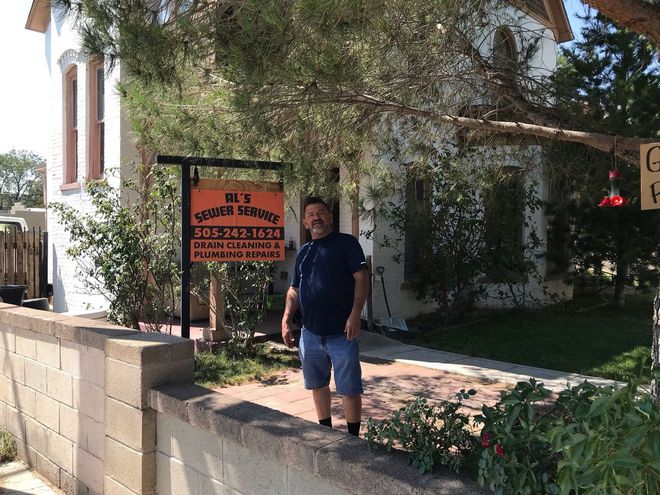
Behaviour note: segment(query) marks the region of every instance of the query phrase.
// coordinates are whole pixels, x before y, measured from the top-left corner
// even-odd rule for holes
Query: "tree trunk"
[[[653,310],[653,325],[652,358],[652,371],[656,372],[660,372],[660,285],[659,283],[654,301]],[[652,383],[652,393],[657,403],[660,402],[660,380],[654,379]]]
[[[660,4],[651,4],[643,0],[583,0],[583,2],[595,8],[612,19],[619,24],[628,28],[636,32],[648,36],[660,47],[660,24],[658,20],[660,17]]]
[[[615,277],[614,298],[615,302],[618,307],[623,308],[625,304],[625,273],[621,273],[617,266],[617,273]]]
[[[614,300],[618,308],[623,308],[625,304],[625,292],[626,278],[628,271],[628,264],[618,257],[616,260],[616,273],[614,277]],[[623,247],[617,242],[617,252],[619,253],[623,252]]]

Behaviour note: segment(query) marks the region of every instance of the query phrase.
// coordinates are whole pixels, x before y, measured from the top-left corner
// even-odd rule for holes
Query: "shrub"
[[[51,203],[50,207],[58,214],[60,222],[70,237],[70,244],[65,253],[77,261],[77,273],[85,287],[94,293],[103,295],[109,301],[108,318],[111,322],[138,329],[140,322],[147,322],[149,330],[159,330],[161,320],[170,319],[179,284],[179,268],[176,262],[176,253],[180,243],[178,212],[180,207],[175,175],[171,170],[137,165],[134,171],[139,180],[123,180],[121,191],[105,180],[87,182],[86,189],[92,208],[92,213],[82,213],[72,206],[61,203]]]
[[[660,411],[650,394],[645,392],[640,393],[634,383],[619,389],[612,387],[598,387],[586,382],[581,385],[564,391],[559,396],[556,407],[561,415],[548,435],[553,454],[559,456],[557,471],[557,482],[561,494],[575,493],[594,494],[660,494]]]
[[[429,405],[425,399],[417,398],[395,413],[393,418],[380,422],[369,420],[366,437],[370,444],[382,444],[389,450],[398,445],[409,452],[411,463],[422,472],[429,472],[435,464],[446,465],[456,470],[478,456],[478,482],[490,488],[496,494],[525,494],[648,495],[660,493],[660,411],[649,392],[641,390],[633,383],[621,388],[609,386],[600,387],[587,382],[560,391],[554,403],[550,402],[550,392],[539,382],[531,378],[528,382],[519,382],[512,390],[502,392],[500,401],[492,406],[482,406],[482,414],[474,418],[475,425],[481,425],[480,439],[473,438],[468,428],[468,416],[458,412],[461,401],[474,393],[462,391],[457,395],[458,402],[443,402],[435,406]]]
[[[0,462],[4,463],[13,461],[16,457],[17,453],[16,448],[16,444],[13,435],[6,430],[0,427]]]
[[[481,453],[479,464],[478,480],[480,484],[489,486],[496,494],[523,493],[557,493],[557,488],[553,483],[556,470],[556,458],[552,454],[547,434],[552,426],[552,411],[543,413],[540,404],[549,398],[550,392],[541,384],[532,379],[528,382],[519,382],[513,390],[502,393],[501,400],[493,406],[482,406],[482,415],[475,417],[475,423],[483,424],[480,441]]]
[[[571,494],[660,494],[660,412],[649,393],[640,393],[634,383],[619,389],[610,386],[600,387],[587,382],[561,391],[553,405],[539,408],[541,401],[548,400],[549,392],[533,379],[528,382],[519,382],[511,392],[503,393],[500,401],[493,407],[484,406],[476,421],[484,425],[481,434],[481,458],[479,464],[479,483],[490,487],[497,494],[521,493],[526,494],[546,493],[566,495]]]
[[[444,401],[434,405],[429,403],[423,398],[417,398],[394,413],[393,418],[380,421],[369,419],[365,436],[370,446],[383,445],[388,452],[398,445],[408,452],[411,464],[423,473],[431,471],[435,464],[447,466],[458,472],[467,457],[474,447],[475,441],[469,430],[469,416],[459,411],[463,400],[475,394],[475,390],[461,390],[456,396],[456,402]]]
[[[439,315],[445,323],[459,319],[471,311],[482,300],[493,297],[516,307],[524,307],[529,294],[525,287],[532,279],[541,282],[536,264],[542,246],[532,216],[541,206],[535,182],[526,180],[526,165],[532,166],[533,158],[525,153],[510,154],[502,152],[470,150],[466,155],[451,149],[443,149],[435,153],[428,163],[411,165],[406,170],[401,200],[383,205],[379,216],[388,224],[393,236],[375,236],[375,229],[363,233],[381,247],[392,249],[394,262],[403,262],[405,275],[418,298],[437,303]],[[508,166],[513,162],[520,163],[520,167]]]
[[[203,300],[208,300],[210,276],[216,276],[221,290],[224,296],[224,308],[229,317],[228,321],[224,321],[224,327],[228,334],[229,338],[224,344],[226,351],[237,358],[256,355],[254,340],[256,329],[264,320],[268,307],[267,299],[269,286],[272,282],[273,262],[211,262],[195,264],[195,273],[200,279],[193,284],[193,291]]]

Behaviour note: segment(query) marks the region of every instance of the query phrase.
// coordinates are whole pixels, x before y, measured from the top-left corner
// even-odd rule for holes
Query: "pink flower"
[[[482,447],[487,448],[491,447],[491,434],[487,432],[486,432],[481,435],[482,440],[481,443]]]
[[[503,446],[502,448],[501,444],[496,444],[495,447],[496,456],[503,457],[505,456],[505,452]]]

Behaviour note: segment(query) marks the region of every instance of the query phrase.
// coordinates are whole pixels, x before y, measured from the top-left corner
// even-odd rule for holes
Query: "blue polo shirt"
[[[353,306],[355,282],[353,274],[366,267],[365,257],[362,248],[356,238],[348,234],[332,232],[326,236],[303,245],[296,258],[295,269],[291,285],[299,290],[299,300],[303,326],[309,331],[321,336],[342,334]]]

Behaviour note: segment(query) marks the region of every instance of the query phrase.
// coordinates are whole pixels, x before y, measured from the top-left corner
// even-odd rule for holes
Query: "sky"
[[[0,78],[0,153],[7,153],[12,149],[33,151],[45,158],[49,150],[50,105],[49,98],[48,71],[45,53],[45,39],[43,34],[24,29],[32,0],[3,0],[3,12],[0,16],[0,66],[4,75]]]
[[[12,149],[33,151],[45,158],[49,155],[51,111],[49,97],[49,77],[45,53],[45,40],[43,34],[24,29],[32,0],[3,0],[3,12],[0,18],[0,65],[3,69],[4,76],[0,78],[0,153],[7,153]],[[579,32],[579,22],[574,13],[585,11],[581,0],[565,0],[565,4],[574,32]]]

